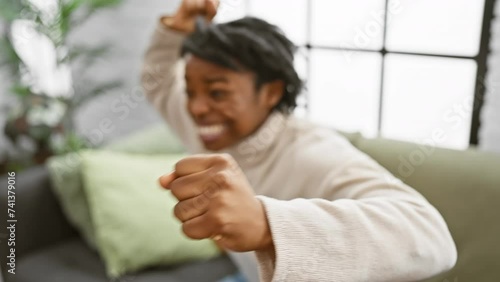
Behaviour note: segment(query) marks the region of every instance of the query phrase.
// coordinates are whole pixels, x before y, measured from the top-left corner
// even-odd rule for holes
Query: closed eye
[[[228,96],[226,95],[229,94],[225,91],[219,90],[213,90],[209,92],[210,97],[215,100],[221,100]]]

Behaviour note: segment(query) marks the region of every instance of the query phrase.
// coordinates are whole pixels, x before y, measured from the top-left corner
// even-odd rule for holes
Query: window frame
[[[384,91],[385,63],[385,57],[389,54],[416,55],[434,57],[462,59],[471,59],[475,61],[477,65],[471,124],[469,139],[469,145],[474,146],[479,144],[479,131],[481,124],[480,116],[486,92],[485,80],[487,71],[487,60],[490,52],[491,30],[491,24],[494,17],[494,9],[496,0],[485,0],[481,31],[479,51],[477,55],[472,57],[468,56],[437,54],[427,53],[390,51],[386,49],[387,19],[389,0],[384,0],[385,4],[384,27],[382,33],[382,48],[379,50],[374,50],[359,48],[351,48],[327,46],[316,45],[311,43],[312,25],[312,0],[305,0],[307,8],[306,15],[306,44],[297,47],[305,49],[306,58],[306,84],[311,76],[311,64],[310,60],[312,50],[352,51],[357,52],[377,53],[382,56],[381,69],[381,80],[379,92],[379,114],[377,124],[377,134],[381,135],[383,113]],[[307,114],[311,111],[308,106],[310,99],[309,91],[305,91],[304,94],[306,102],[304,106]],[[250,0],[246,0],[245,11],[245,15],[250,14],[248,9]]]

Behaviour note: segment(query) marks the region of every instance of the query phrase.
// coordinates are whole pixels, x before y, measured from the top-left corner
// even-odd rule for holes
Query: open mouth
[[[226,130],[226,126],[222,124],[214,124],[212,125],[198,126],[198,133],[203,142],[207,143],[208,142],[213,142],[217,140],[223,135]]]

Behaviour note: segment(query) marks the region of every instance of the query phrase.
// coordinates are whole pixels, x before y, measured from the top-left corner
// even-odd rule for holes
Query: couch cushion
[[[81,176],[81,152],[77,152],[64,155],[52,157],[47,163],[47,167],[50,173],[51,187],[54,193],[57,197],[68,220],[80,233],[91,248],[96,248],[95,232],[91,222],[91,218],[88,207],[88,203],[83,190]],[[105,150],[142,154],[171,154],[180,153],[184,151],[181,143],[171,130],[164,124],[151,126],[151,127],[105,146]]]
[[[41,166],[35,166],[20,173],[16,174],[16,203],[15,208],[16,218],[19,219],[16,225],[16,257],[20,257],[36,249],[46,245],[53,244],[58,241],[75,235],[75,230],[68,225],[54,196],[51,190],[47,171],[45,167]],[[7,255],[10,248],[5,241],[7,235],[6,225],[7,219],[7,204],[8,196],[6,182],[7,184],[7,175],[0,177],[1,188],[0,195],[0,207],[2,208],[0,214],[1,229],[0,234],[0,268],[6,272]]]
[[[73,239],[36,252],[23,258],[18,261],[15,275],[9,275],[7,282],[108,282],[111,281],[107,278],[104,265],[97,253],[88,248],[84,242],[80,239]],[[194,282],[205,281],[207,282],[218,281],[228,275],[237,272],[236,268],[227,257],[223,256],[212,259],[199,262],[174,266],[150,269],[133,275],[121,277],[118,281],[124,282],[128,281],[133,282]]]
[[[460,151],[426,147],[410,143],[380,139],[369,140],[365,139],[358,142],[358,148],[365,152],[403,181],[413,187],[426,197],[441,213],[448,224],[452,235],[456,243],[458,252],[458,262],[453,270],[427,281],[441,282],[446,281],[500,281],[500,226],[499,222],[500,208],[500,155],[476,150]]]
[[[85,193],[88,201],[99,252],[104,259],[109,277],[119,277],[126,273],[131,273],[146,267],[172,264],[210,258],[217,256],[221,253],[212,240],[192,240],[182,233],[182,224],[174,215],[172,211],[178,201],[171,192],[161,188],[158,182],[158,177],[172,170],[176,162],[185,156],[168,154],[154,155],[146,155],[123,153],[95,150],[89,150],[82,154],[82,175]]]
[[[358,132],[348,132],[344,131],[336,130],[338,133],[342,135],[352,144],[357,147],[358,144],[360,140],[364,139],[363,138],[362,134]],[[331,130],[335,130],[336,129],[333,129]]]

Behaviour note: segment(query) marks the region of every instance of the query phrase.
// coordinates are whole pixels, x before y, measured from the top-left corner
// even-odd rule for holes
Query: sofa
[[[459,151],[425,146],[380,138],[368,139],[358,134],[343,133],[353,145],[373,158],[399,178],[422,193],[441,213],[447,222],[458,249],[458,261],[454,269],[424,281],[429,282],[500,282],[500,155],[473,149]],[[0,234],[1,268],[4,282],[99,282],[110,281],[106,276],[104,265],[98,254],[87,246],[77,232],[68,222],[52,190],[48,171],[45,166],[38,166],[18,174],[16,178],[16,212],[18,221],[16,227],[16,275],[7,273],[7,247],[5,229]],[[214,259],[186,264],[154,268],[121,277],[115,281],[131,282],[218,281],[226,276],[237,272],[236,266],[224,255]],[[182,151],[182,146],[165,125],[156,125],[105,147],[110,150],[126,151],[132,153],[161,154]],[[2,205],[7,202],[7,189],[2,189],[0,197]],[[7,222],[7,212],[1,211],[0,218],[1,223]],[[7,184],[7,178],[3,176],[0,183]]]

